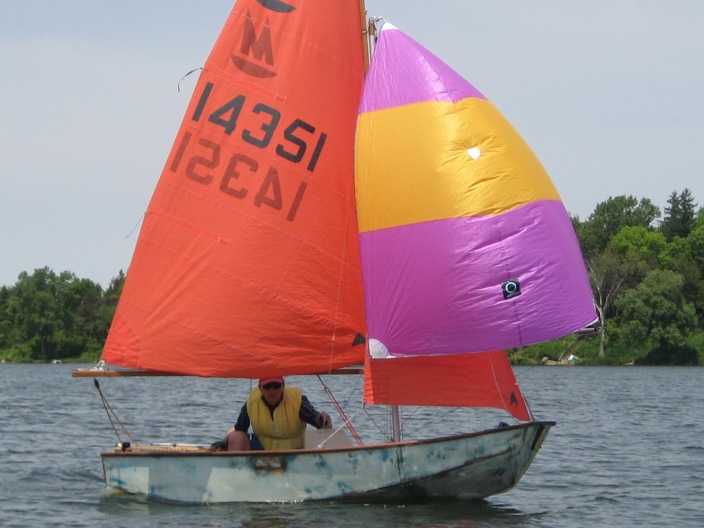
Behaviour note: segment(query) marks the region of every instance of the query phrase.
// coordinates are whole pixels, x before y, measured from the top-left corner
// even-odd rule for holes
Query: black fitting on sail
[[[358,333],[355,337],[352,343],[352,347],[365,344],[366,343],[366,339],[364,335],[362,333]]]
[[[502,283],[501,285],[504,299],[509,299],[521,295],[520,285],[519,280],[513,279]]]

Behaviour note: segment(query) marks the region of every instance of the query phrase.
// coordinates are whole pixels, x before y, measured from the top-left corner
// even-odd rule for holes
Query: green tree
[[[694,260],[690,240],[679,237],[675,237],[671,242],[667,243],[659,258],[661,268],[673,270],[675,269],[675,261],[685,259]]]
[[[626,292],[616,300],[615,304],[617,309],[623,338],[632,343],[639,342],[649,342],[653,348],[664,349],[682,347],[696,328],[697,320],[694,306],[686,301],[683,291],[684,279],[680,274],[666,270],[654,270],[648,274],[638,286]]]
[[[122,291],[125,279],[125,275],[123,271],[124,270],[120,270],[117,276],[111,279],[111,281],[108,287],[104,293],[104,297],[106,304],[111,305],[115,307]]]
[[[685,254],[678,254],[674,258],[670,269],[682,275],[684,282],[683,291],[686,301],[692,304],[695,308],[699,322],[704,320],[704,284],[701,271],[695,260]],[[675,240],[682,240],[678,238]]]
[[[620,255],[624,260],[635,259],[641,261],[643,267],[653,269],[659,266],[661,260],[661,256],[667,247],[667,241],[662,233],[649,230],[642,226],[628,226],[623,228],[609,241],[608,246]]]
[[[56,274],[48,268],[37,269],[31,276],[24,271],[19,275],[14,294],[9,303],[9,310],[14,319],[14,327],[18,334],[20,339],[29,345],[32,359],[48,359],[53,353],[58,334],[61,329],[61,318],[58,312],[56,289]]]
[[[95,317],[102,302],[102,288],[88,279],[78,279],[72,272],[63,272],[57,275],[47,267],[34,270],[32,276],[25,272],[20,274],[12,295],[8,302],[8,311],[12,318],[16,339],[15,343],[27,349],[32,359],[42,360],[79,355],[91,340],[97,339],[103,334]]]
[[[641,279],[651,270],[657,267],[661,255],[667,246],[664,236],[660,233],[652,231],[642,226],[625,226],[608,242],[605,250],[586,259],[596,307],[601,323],[598,329],[600,338],[599,357],[605,357],[606,353],[605,347],[606,343],[607,321],[614,316],[614,301],[625,291],[636,286]]]
[[[687,238],[693,228],[696,215],[695,211],[697,206],[689,189],[686,188],[679,194],[673,191],[668,200],[668,207],[666,207],[664,217],[660,229],[668,241],[673,241],[676,237]]]
[[[704,277],[704,222],[693,229],[689,234],[686,240],[687,244],[687,250],[689,251],[689,255],[697,263],[702,274]]]
[[[98,354],[105,340],[126,277],[121,270],[104,292],[99,284],[87,279],[80,279],[70,272],[63,272],[58,275],[47,267],[35,270],[33,274],[22,272],[13,288],[0,287],[0,351],[3,356],[15,361],[44,360]]]
[[[68,285],[66,302],[66,310],[72,314],[70,333],[67,337],[66,348],[62,351],[64,357],[80,355],[83,351],[99,349],[106,336],[107,327],[101,317],[101,311],[103,307],[103,292],[101,287],[96,283],[87,279],[79,279],[75,278]]]
[[[704,208],[700,207],[695,217],[692,225],[692,229],[695,229],[699,227],[704,227]]]
[[[596,309],[601,323],[598,329],[600,341],[599,346],[599,357],[605,357],[606,353],[605,346],[606,340],[607,320],[613,315],[612,307],[616,299],[629,285],[638,272],[640,260],[635,256],[624,260],[614,249],[608,249],[598,254],[586,259],[587,266]]]
[[[102,304],[98,315],[103,329],[102,333],[101,346],[107,336],[124,283],[125,279],[125,274],[121,269],[117,276],[113,278],[103,294]]]
[[[7,348],[12,342],[12,336],[13,326],[11,316],[9,312],[9,302],[11,295],[11,291],[7,286],[2,286],[0,289],[0,350]]]
[[[618,196],[612,197],[596,206],[595,210],[586,221],[579,224],[576,230],[584,253],[587,258],[592,257],[604,251],[610,241],[622,228],[632,226],[651,229],[653,223],[660,215],[660,209],[649,200],[644,198],[639,200],[632,196]]]

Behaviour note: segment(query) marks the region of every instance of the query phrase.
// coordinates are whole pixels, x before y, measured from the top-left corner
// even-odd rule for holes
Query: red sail
[[[379,359],[368,358],[365,367],[365,400],[371,404],[420,405],[443,406],[487,407],[504,409],[520,420],[530,420],[530,415],[505,352],[500,350],[496,351],[456,355],[403,357]]]
[[[360,4],[357,0],[327,2],[240,0],[235,6],[206,63],[147,212],[102,358],[111,365],[202,376],[251,377],[320,372],[363,361],[365,326],[353,183],[353,153],[355,122],[363,84],[364,62]]]

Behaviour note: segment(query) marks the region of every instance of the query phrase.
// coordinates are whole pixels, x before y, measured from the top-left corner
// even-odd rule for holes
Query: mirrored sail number
[[[184,170],[187,178],[204,185],[209,185],[216,179],[211,170],[219,168],[224,164],[221,153],[221,146],[216,142],[203,138],[198,138],[193,147],[193,151],[198,151],[189,157]],[[255,174],[261,174],[259,162],[250,156],[240,153],[234,153],[226,163],[224,170],[218,184],[221,192],[238,199],[245,199],[250,194],[250,190],[241,183],[240,177]],[[280,211],[284,209],[284,196],[277,168],[271,165],[266,171],[260,184],[253,196],[253,201],[256,206],[266,205]],[[195,141],[191,132],[186,132],[182,137],[169,168],[173,172],[178,172],[186,152],[191,142]],[[308,184],[302,180],[289,204],[286,218],[289,222],[294,220]]]
[[[244,153],[233,153],[228,160],[223,160],[221,144],[202,137],[195,140],[192,132],[185,132],[181,138],[169,168],[174,173],[185,163],[185,175],[192,180],[205,185],[211,184],[215,178],[211,171],[221,168],[223,176],[219,176],[219,191],[236,198],[244,199],[253,191],[253,201],[256,206],[266,205],[279,210],[287,209],[286,220],[293,221],[303,198],[307,185],[306,181],[301,181],[293,196],[285,200],[277,167],[261,168],[258,160]],[[240,136],[243,142],[265,150],[271,145],[276,131],[281,123],[281,112],[263,103],[257,103],[249,108],[245,95],[238,95],[207,114],[208,121],[222,128],[223,132],[230,136],[237,131],[240,118],[244,110],[258,118],[258,129],[242,129]],[[282,131],[284,142],[275,145],[275,153],[281,158],[293,163],[300,163],[306,160],[309,144],[306,140],[306,135],[316,143],[307,161],[306,169],[311,172],[315,170],[327,138],[325,133],[316,134],[316,128],[300,119],[295,119]],[[206,109],[214,84],[207,82],[191,118],[197,122],[206,115]],[[243,181],[253,174],[264,175],[257,190],[244,187]]]
[[[243,110],[260,117],[259,129],[255,130],[243,129],[241,133],[241,139],[245,142],[259,148],[265,149],[270,145],[281,120],[281,114],[277,109],[262,103],[256,103],[249,109],[244,109],[247,102],[245,95],[238,95],[209,113],[207,117],[208,121],[221,127],[226,135],[231,135],[237,131],[237,126]],[[312,173],[315,169],[328,136],[323,131],[316,136],[316,128],[303,120],[296,118],[283,129],[283,138],[287,144],[279,143],[275,146],[275,151],[278,156],[293,163],[303,162],[309,147],[306,136],[316,142],[305,168]],[[213,82],[207,82],[192,116],[193,120],[197,122],[203,117],[214,86]]]

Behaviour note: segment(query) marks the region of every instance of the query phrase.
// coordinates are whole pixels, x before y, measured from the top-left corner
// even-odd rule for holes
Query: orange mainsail
[[[206,63],[164,169],[150,203],[102,357],[110,365],[202,376],[239,377],[316,373],[363,361],[365,326],[353,183],[353,151],[355,124],[363,84],[364,60],[360,2],[327,2],[240,0],[235,6]]]

